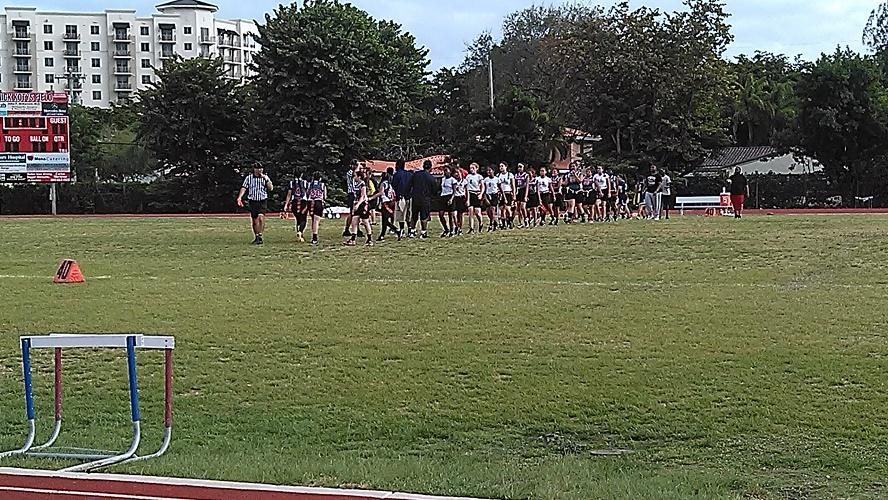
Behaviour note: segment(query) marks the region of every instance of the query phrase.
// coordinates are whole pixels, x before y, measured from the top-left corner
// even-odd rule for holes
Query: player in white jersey
[[[607,217],[607,201],[609,198],[610,187],[609,182],[609,178],[605,172],[603,167],[599,166],[596,174],[592,177],[595,184],[595,221],[600,222],[604,222]]]
[[[500,192],[499,181],[495,175],[493,167],[488,167],[487,171],[487,175],[483,180],[483,185],[484,197],[483,202],[489,219],[488,232],[496,231],[498,227],[496,215],[496,211],[499,204],[500,196]]]
[[[507,164],[501,163],[499,166],[499,173],[498,178],[501,195],[500,197],[501,225],[510,229],[514,229],[514,217],[513,208],[515,201],[515,193],[517,189],[515,174],[509,172]]]
[[[539,225],[544,225],[546,220],[546,216],[553,214],[552,207],[553,200],[552,185],[552,180],[548,175],[547,169],[545,167],[541,167],[537,179],[537,185],[539,196],[540,204]]]
[[[453,177],[451,167],[445,166],[443,170],[443,176],[441,180],[440,193],[440,201],[439,220],[443,229],[441,236],[443,238],[453,235],[455,228],[455,221],[453,215],[453,205],[454,189],[458,181]]]
[[[465,185],[468,198],[468,203],[470,222],[470,229],[468,234],[474,233],[477,225],[478,233],[483,229],[482,210],[483,181],[484,177],[479,174],[479,165],[473,162],[470,166],[470,173],[465,180]]]
[[[453,195],[451,203],[451,216],[454,222],[455,229],[454,236],[462,235],[463,229],[463,221],[467,208],[466,180],[464,179],[460,168],[455,168],[453,172],[453,176],[456,181],[453,188]]]

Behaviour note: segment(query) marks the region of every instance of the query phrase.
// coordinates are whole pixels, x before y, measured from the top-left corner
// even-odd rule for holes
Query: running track
[[[0,498],[5,500],[316,500],[470,500],[451,497],[437,497],[380,491],[340,490],[323,488],[286,487],[245,483],[241,483],[102,474],[84,474],[49,472],[31,470],[0,468]]]
[[[207,213],[203,214],[87,214],[61,215],[54,217],[50,215],[0,215],[0,219],[29,219],[62,218],[216,218],[249,217],[249,213]],[[879,214],[888,214],[888,208],[876,208],[872,209],[862,208],[851,208],[841,209],[777,209],[763,210],[748,209],[744,211],[744,215],[749,216],[792,215],[798,216],[811,215]],[[689,211],[684,212],[686,216],[698,216],[703,215],[703,211]],[[278,212],[270,211],[269,217],[277,217]],[[675,209],[671,214],[678,216],[679,212]]]

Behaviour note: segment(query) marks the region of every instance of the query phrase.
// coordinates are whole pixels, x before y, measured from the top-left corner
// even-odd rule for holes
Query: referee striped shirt
[[[249,201],[265,201],[268,197],[266,186],[267,180],[266,176],[257,177],[254,175],[249,175],[244,180],[242,187],[247,190],[247,196]]]
[[[349,194],[357,194],[356,191],[354,172],[353,170],[349,170],[346,174],[346,178],[347,192]]]

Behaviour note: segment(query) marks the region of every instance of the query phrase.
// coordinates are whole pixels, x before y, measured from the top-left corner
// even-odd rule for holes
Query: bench
[[[684,215],[685,210],[721,210],[723,216],[734,212],[730,202],[730,196],[726,194],[711,196],[683,196],[676,197],[675,206],[679,209],[681,214]]]

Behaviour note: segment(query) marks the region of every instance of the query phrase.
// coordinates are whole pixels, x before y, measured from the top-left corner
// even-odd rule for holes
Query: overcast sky
[[[824,51],[831,52],[838,44],[862,50],[861,33],[870,12],[881,0],[726,0],[735,41],[728,54],[753,53],[756,49],[814,58]],[[429,48],[433,68],[458,64],[461,60],[464,47],[479,33],[487,29],[497,33],[504,15],[532,4],[535,0],[355,0],[351,2],[377,17],[395,20],[416,36],[420,43]],[[15,0],[6,4],[36,6],[41,9],[64,10],[76,5],[77,10],[100,11],[106,8],[136,8],[140,14],[152,14],[156,2],[149,0],[81,0],[73,4],[68,0]],[[225,18],[260,19],[281,2],[272,0],[208,0],[220,6],[219,16]],[[631,0],[633,8],[643,5],[669,10],[681,8],[681,0]],[[580,0],[580,3],[610,5],[615,2],[604,0],[597,2]],[[535,3],[549,4],[554,2],[539,0]]]

